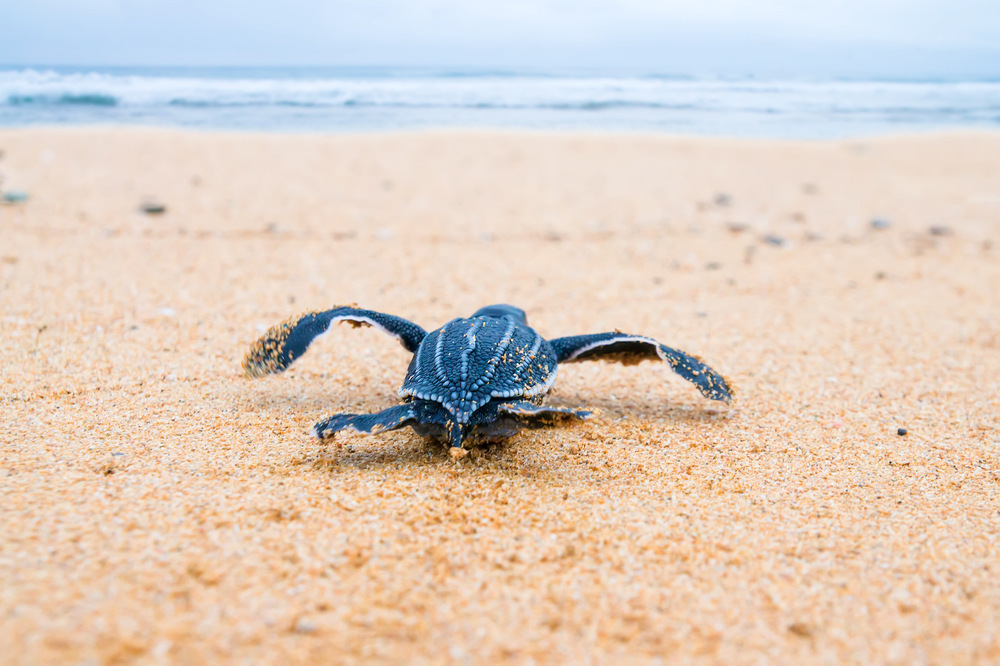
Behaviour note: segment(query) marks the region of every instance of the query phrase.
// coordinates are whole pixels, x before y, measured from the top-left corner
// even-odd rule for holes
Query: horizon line
[[[849,82],[853,81],[915,83],[1000,83],[1000,71],[992,74],[974,75],[960,73],[952,74],[878,74],[832,74],[732,72],[715,71],[695,73],[688,71],[673,72],[646,66],[608,66],[524,65],[520,66],[439,64],[423,65],[383,63],[343,64],[121,64],[100,63],[74,64],[50,62],[0,62],[0,71],[32,69],[77,70],[257,70],[300,70],[357,71],[443,74],[455,77],[501,77],[534,76],[542,78],[564,78],[568,76],[666,79],[697,81],[707,79],[736,80]]]

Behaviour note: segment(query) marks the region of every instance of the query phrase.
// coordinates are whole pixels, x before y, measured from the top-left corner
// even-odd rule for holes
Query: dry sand
[[[454,132],[326,137],[191,133],[140,129],[0,130],[2,187],[29,190],[30,202],[0,207],[0,498],[0,659],[6,663],[271,661],[550,662],[618,661],[1000,663],[1000,133],[966,133],[809,143],[656,137]],[[734,407],[709,402],[663,366],[570,365],[561,370],[551,403],[599,408],[599,417],[577,428],[532,431],[459,461],[407,430],[370,438],[351,434],[326,447],[306,435],[313,422],[334,412],[378,410],[394,403],[409,357],[393,340],[371,329],[337,328],[286,374],[252,382],[240,374],[240,358],[262,329],[295,312],[349,302],[397,314],[432,328],[493,301],[519,304],[543,336],[619,330],[646,334],[701,356],[739,386]],[[137,212],[145,196],[168,205],[160,217]]]

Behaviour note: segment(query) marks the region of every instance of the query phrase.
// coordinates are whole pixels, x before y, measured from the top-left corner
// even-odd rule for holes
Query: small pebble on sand
[[[888,219],[882,218],[874,218],[870,224],[871,228],[875,230],[883,230],[887,229],[891,227],[891,223]]]
[[[150,199],[143,201],[140,205],[140,210],[144,213],[150,215],[158,215],[166,212],[166,205],[158,201]]]
[[[20,190],[9,190],[4,192],[0,197],[0,201],[6,204],[24,203],[31,197],[26,191]]]
[[[295,623],[293,627],[293,632],[301,634],[308,634],[315,633],[318,627],[317,627],[316,623],[306,618],[299,618]]]
[[[908,434],[908,430],[905,428],[898,428],[897,431],[897,435],[900,436],[905,436]]]

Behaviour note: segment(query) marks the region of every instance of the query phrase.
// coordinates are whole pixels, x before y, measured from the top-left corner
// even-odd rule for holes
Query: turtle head
[[[481,308],[474,313],[472,317],[483,317],[508,318],[522,325],[527,325],[526,313],[521,309],[511,305],[505,304],[497,304]]]
[[[466,428],[461,424],[454,421],[450,421],[447,426],[447,430],[449,439],[449,453],[453,458],[458,459],[466,456],[468,451],[463,444],[463,435]]]

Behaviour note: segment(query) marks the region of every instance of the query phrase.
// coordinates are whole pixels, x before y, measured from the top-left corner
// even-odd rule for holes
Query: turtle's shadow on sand
[[[594,413],[594,418],[602,418],[614,421],[626,419],[671,422],[718,423],[728,421],[735,417],[738,411],[735,406],[722,403],[655,403],[651,401],[624,400],[598,397],[580,401],[560,397],[555,400],[548,400],[544,403],[549,406],[588,410]],[[357,395],[346,391],[341,394],[329,394],[318,391],[270,393],[263,391],[243,398],[244,407],[257,412],[294,410],[315,415],[316,421],[335,413],[362,413],[378,411],[401,403],[395,395],[367,395],[360,401]]]
[[[371,436],[343,434],[331,441],[321,443],[306,433],[312,424],[335,413],[363,413],[377,411],[400,403],[393,393],[379,391],[362,396],[349,389],[331,391],[300,382],[283,386],[262,386],[241,396],[239,408],[264,419],[277,417],[284,420],[291,414],[297,415],[294,421],[302,424],[302,447],[291,463],[330,473],[345,468],[382,470],[406,468],[441,467],[452,469],[452,462],[468,468],[522,474],[536,464],[518,452],[518,446],[528,432],[544,438],[550,427],[527,429],[504,441],[473,447],[464,459],[455,461],[444,444],[422,437],[409,428]],[[611,428],[621,423],[659,425],[682,424],[686,427],[723,427],[737,415],[734,406],[695,399],[690,402],[666,403],[649,399],[625,399],[591,395],[580,400],[560,394],[546,401],[546,405],[590,410],[594,415],[584,423],[551,427],[561,438],[570,437],[582,445],[603,427]],[[299,429],[289,421],[292,430]]]
[[[548,401],[553,406],[585,409],[594,412],[594,419],[647,421],[651,423],[658,422],[715,423],[724,423],[736,417],[737,410],[734,406],[721,403],[698,404],[694,403],[672,403],[668,404],[606,398],[591,398],[579,403],[564,398],[557,401]]]
[[[388,470],[419,469],[454,470],[456,466],[473,473],[495,473],[520,476],[551,475],[554,467],[547,464],[549,458],[559,456],[558,447],[553,447],[551,453],[545,453],[546,446],[530,445],[523,441],[526,437],[544,437],[547,431],[557,432],[564,443],[567,437],[574,440],[574,445],[586,446],[603,427],[611,429],[623,421],[631,425],[646,423],[650,425],[676,423],[700,427],[724,426],[735,416],[735,410],[730,406],[706,407],[682,404],[652,407],[648,410],[634,409],[620,401],[599,401],[594,416],[585,423],[547,428],[525,429],[506,440],[472,447],[464,458],[455,460],[444,443],[421,436],[408,428],[372,436],[349,434],[324,443],[313,440],[305,446],[294,463],[314,470],[335,473],[339,470],[350,469],[383,473]]]
[[[505,441],[472,447],[463,458],[453,459],[446,444],[419,435],[412,431],[405,430],[383,436],[381,443],[373,437],[358,436],[325,443],[315,442],[315,449],[303,451],[293,464],[307,467],[315,471],[335,473],[345,469],[383,473],[389,470],[411,470],[423,468],[436,471],[453,471],[457,467],[468,472],[489,472],[529,476],[537,471],[538,464],[527,459],[517,449],[519,434]]]

